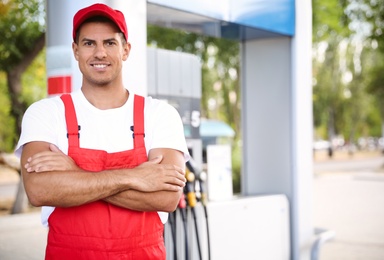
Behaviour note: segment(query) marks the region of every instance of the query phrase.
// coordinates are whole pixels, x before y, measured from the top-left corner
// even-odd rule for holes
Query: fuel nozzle
[[[186,209],[186,202],[184,193],[182,193],[178,204],[178,208],[184,209],[185,207]]]
[[[194,186],[195,176],[193,172],[191,172],[187,167],[186,171],[186,175],[185,176],[187,180],[186,186],[186,192],[188,204],[191,207],[195,207],[196,205],[196,195],[194,190]]]
[[[206,206],[208,201],[207,194],[204,187],[204,183],[206,182],[207,176],[206,172],[202,171],[199,176],[199,184],[201,195],[201,201],[204,206]]]

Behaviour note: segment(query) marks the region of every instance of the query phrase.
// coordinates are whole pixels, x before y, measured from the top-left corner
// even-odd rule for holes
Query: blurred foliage
[[[242,142],[238,140],[238,143],[233,145],[232,154],[232,177],[233,191],[235,194],[241,192],[241,178],[242,158]]]
[[[2,0],[0,3],[0,76],[0,106],[0,151],[4,151],[9,152],[13,150],[19,136],[21,129],[21,119],[27,107],[33,102],[42,97],[43,90],[45,86],[45,54],[41,52],[45,44],[45,21],[44,2],[41,0]]]
[[[365,34],[367,48],[371,53],[369,59],[367,59],[365,64],[367,68],[365,72],[367,91],[374,96],[376,100],[375,104],[380,111],[382,120],[384,120],[384,75],[383,77],[384,66],[384,0],[355,0],[351,2],[351,7],[348,11],[349,15],[356,21],[351,27],[351,29],[360,34]]]
[[[344,11],[347,4],[347,0],[312,0],[312,7],[313,11],[312,15],[313,33],[313,40],[316,44],[316,42],[327,41],[330,35],[347,36],[348,32],[347,28],[349,20]]]
[[[34,60],[32,64],[28,68],[22,77],[22,85],[24,86],[21,93],[23,100],[25,100],[28,106],[34,102],[43,98],[47,97],[47,86],[46,55],[46,49],[44,48]]]
[[[0,71],[9,71],[17,65],[24,58],[25,54],[31,51],[34,47],[35,42],[42,34],[45,30],[44,11],[44,5],[42,1],[38,0],[1,0],[0,3],[0,62]]]
[[[369,0],[313,0],[313,105],[315,134],[317,138],[332,139],[337,136],[342,136],[348,143],[355,143],[359,137],[370,136],[378,137],[382,135],[381,130],[382,120],[380,114],[384,115],[381,101],[384,96],[379,97],[381,92],[384,92],[384,86],[379,82],[383,82],[379,75],[380,59],[380,50],[377,46],[379,41],[377,36],[380,31],[379,27],[383,25],[383,16],[377,15],[383,12],[383,4],[377,4],[383,1]],[[383,37],[379,37],[382,42]]]
[[[1,103],[0,110],[0,152],[2,151],[7,152],[11,152],[13,148],[13,144],[12,140],[17,137],[15,135],[14,128],[8,126],[14,124],[13,119],[10,115],[10,102],[8,96],[8,92],[6,82],[6,76],[4,72],[0,72],[0,105]]]
[[[44,0],[0,0],[0,7],[0,100],[2,105],[0,111],[0,151],[4,151],[8,152],[12,151],[17,141],[21,128],[21,120],[26,108],[33,102],[42,97],[45,86],[45,54],[41,52],[45,44],[45,21]]]
[[[36,58],[23,75],[22,80],[23,89],[21,95],[26,102],[28,106],[35,101],[45,97],[47,92],[46,87],[45,51],[42,51]],[[14,129],[15,119],[10,113],[11,105],[8,92],[5,73],[0,71],[0,144],[0,151],[7,152],[12,152],[14,148],[15,142],[18,138],[18,136]]]
[[[354,20],[358,21],[362,24],[364,24],[368,27],[365,29],[369,30],[368,37],[372,40],[378,42],[379,53],[384,53],[384,0],[354,0],[350,2],[353,3],[353,7],[349,11],[350,15],[354,18]]]

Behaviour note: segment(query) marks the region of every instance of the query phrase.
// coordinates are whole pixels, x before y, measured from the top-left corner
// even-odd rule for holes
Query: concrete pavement
[[[40,212],[33,213],[29,213],[3,216],[0,217],[0,260],[40,260],[44,259],[46,241],[47,229],[40,224]]]
[[[315,225],[329,230],[334,230],[336,233],[335,239],[328,242],[323,245],[320,256],[320,260],[384,260],[384,173],[360,172],[358,173],[338,173],[326,174],[316,177],[314,184],[314,209]]]

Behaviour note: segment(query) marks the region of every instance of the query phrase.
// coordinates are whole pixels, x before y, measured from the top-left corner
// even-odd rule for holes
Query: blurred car
[[[317,139],[319,140],[314,140],[313,145],[313,149],[316,150],[328,150],[331,146],[329,141],[321,139]]]

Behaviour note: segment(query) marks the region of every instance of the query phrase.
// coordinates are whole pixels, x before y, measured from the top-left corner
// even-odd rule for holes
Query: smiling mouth
[[[107,67],[109,65],[105,64],[93,64],[92,66],[98,69],[102,69]]]

